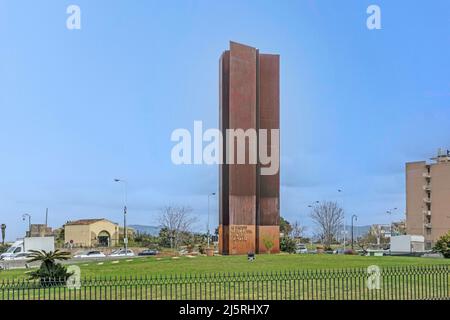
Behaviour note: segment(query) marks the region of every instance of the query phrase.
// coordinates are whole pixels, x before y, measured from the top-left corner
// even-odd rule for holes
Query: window
[[[426,233],[429,237],[431,234],[431,228],[427,228],[426,231]]]

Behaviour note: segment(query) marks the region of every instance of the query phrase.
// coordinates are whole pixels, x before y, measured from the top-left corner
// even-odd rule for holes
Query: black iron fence
[[[185,300],[237,300],[241,299],[254,300],[372,300],[450,299],[450,265],[435,265],[433,266],[416,266],[380,268],[373,266],[367,269],[319,270],[306,270],[300,271],[212,274],[177,275],[130,277],[112,277],[71,279],[46,279],[34,281],[26,280],[4,280],[0,282],[0,300]]]

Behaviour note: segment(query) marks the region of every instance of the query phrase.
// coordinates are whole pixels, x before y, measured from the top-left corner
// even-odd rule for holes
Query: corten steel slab
[[[256,129],[256,49],[251,47],[231,42],[230,47],[229,93],[229,128],[246,130],[251,128]],[[229,164],[229,191],[230,195],[243,196],[251,196],[256,195],[256,164],[248,164],[248,145],[246,141],[246,164]],[[255,224],[255,217],[234,217],[235,221],[242,219],[246,222],[241,224]],[[236,152],[234,152],[235,156],[235,162],[237,161]],[[237,147],[235,142],[234,148],[236,151]]]
[[[220,96],[219,104],[220,108],[219,113],[219,127],[223,134],[229,126],[229,60],[229,51],[225,51],[220,58],[219,73],[220,74],[219,81],[219,92]],[[229,197],[229,180],[228,175],[229,171],[227,165],[219,165],[219,225],[228,225],[229,223],[228,205]],[[227,156],[225,147],[222,151],[222,159],[226,159]],[[219,243],[224,241],[220,238]],[[225,138],[223,142],[225,146]]]
[[[279,252],[279,173],[269,178],[259,175],[259,164],[249,164],[249,141],[246,140],[246,164],[224,164],[219,167],[219,253],[224,254],[245,254],[249,252],[268,252],[267,246],[271,247],[269,252]],[[227,144],[226,129],[259,129],[260,125],[265,129],[279,128],[279,55],[260,55],[257,49],[230,41],[230,50],[224,52],[220,59],[220,114],[219,122],[221,131],[224,135],[222,155],[225,162],[228,156],[226,149]],[[234,163],[236,163],[236,143],[233,143],[235,156]]]
[[[261,54],[259,62],[259,106],[258,110],[259,120],[259,129],[267,129],[267,148],[270,155],[271,153],[271,140],[270,129],[279,129],[279,55]],[[259,217],[258,225],[279,225],[279,171],[275,175],[259,175]],[[277,141],[278,147],[280,141]],[[260,165],[263,167],[269,165]]]

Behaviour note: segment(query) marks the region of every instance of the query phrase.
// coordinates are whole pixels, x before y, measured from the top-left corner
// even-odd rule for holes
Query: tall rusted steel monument
[[[262,165],[259,159],[256,164],[221,164],[219,175],[219,253],[224,254],[246,254],[250,252],[257,253],[279,253],[279,169],[275,175],[260,175]],[[226,151],[227,141],[225,133],[226,129],[256,129],[279,129],[279,55],[265,54],[260,54],[258,49],[230,41],[230,49],[225,51],[220,57],[220,128],[224,137],[222,149],[224,160],[227,156]],[[271,150],[270,140],[267,140],[267,149]],[[246,160],[248,156],[248,145],[246,145]]]

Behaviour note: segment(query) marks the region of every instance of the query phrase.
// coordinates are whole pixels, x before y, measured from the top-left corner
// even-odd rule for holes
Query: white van
[[[10,258],[20,253],[28,252],[31,250],[38,250],[53,251],[55,250],[54,241],[54,237],[53,236],[49,237],[27,237],[23,239],[17,241],[13,243],[11,247],[4,253],[0,255],[0,259]]]

